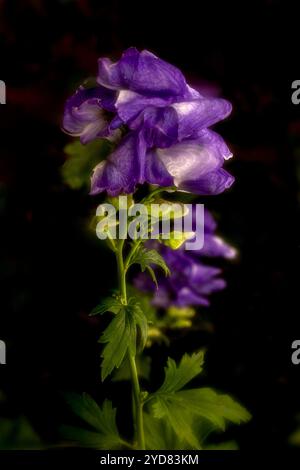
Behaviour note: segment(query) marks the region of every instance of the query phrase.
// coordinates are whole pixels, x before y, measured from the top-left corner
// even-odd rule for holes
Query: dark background
[[[127,386],[100,385],[98,336],[103,326],[98,319],[89,319],[88,314],[107,290],[115,284],[113,258],[86,228],[87,216],[92,213],[98,202],[83,191],[72,191],[63,185],[59,171],[65,160],[63,146],[71,140],[59,130],[64,101],[81,81],[97,72],[97,58],[102,55],[117,58],[129,46],[148,49],[181,68],[189,80],[201,79],[208,82],[233,103],[233,115],[218,127],[234,152],[234,159],[227,167],[236,177],[236,183],[230,191],[218,197],[205,198],[204,202],[219,216],[219,229],[240,251],[239,260],[224,269],[229,288],[213,297],[211,308],[198,313],[208,328],[201,326],[188,335],[175,336],[171,352],[155,347],[152,352],[154,363],[153,384],[161,379],[161,366],[167,352],[177,358],[185,350],[191,351],[202,346],[208,347],[205,383],[233,394],[251,411],[254,420],[246,426],[232,428],[228,435],[237,440],[242,449],[288,449],[287,439],[295,425],[295,415],[300,412],[300,368],[291,364],[291,342],[300,338],[298,295],[299,284],[298,263],[299,246],[297,237],[299,156],[300,152],[300,107],[291,104],[291,82],[300,78],[297,44],[298,16],[293,3],[276,1],[242,2],[201,1],[167,2],[98,1],[94,0],[2,1],[0,5],[0,78],[7,84],[7,104],[0,107],[0,171],[1,257],[0,338],[7,342],[7,366],[0,366],[0,387],[8,399],[1,406],[1,415],[12,418],[25,414],[45,441],[56,442],[58,424],[70,419],[59,392],[66,390],[87,391],[100,400],[106,393],[118,402],[118,393],[128,394]],[[121,418],[121,426],[126,429],[127,417],[125,413]]]

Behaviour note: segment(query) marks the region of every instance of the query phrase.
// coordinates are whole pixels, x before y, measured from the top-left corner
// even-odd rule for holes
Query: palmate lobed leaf
[[[183,387],[199,374],[201,373],[204,359],[204,353],[200,352],[195,354],[189,355],[185,354],[178,365],[173,360],[169,358],[165,372],[165,379],[162,385],[154,394],[149,397],[151,411],[154,417],[167,423],[180,440],[186,442],[192,449],[202,449],[202,443],[198,438],[202,435],[197,432],[197,426],[199,429],[199,420],[204,419],[216,429],[225,430],[226,424],[231,423],[239,424],[243,422],[247,422],[251,417],[247,410],[234,400],[228,395],[220,394],[209,388],[199,388],[187,390],[182,390]]]
[[[62,429],[62,434],[69,439],[81,442],[85,445],[101,449],[110,448],[120,448],[122,440],[119,435],[116,423],[116,409],[112,407],[112,403],[108,400],[104,401],[101,407],[95,402],[91,396],[85,393],[81,395],[74,393],[70,393],[65,395],[66,400],[72,411],[86,423],[90,425],[93,429],[92,431],[69,426],[64,426]]]
[[[152,266],[157,266],[161,268],[164,272],[166,276],[170,275],[170,271],[165,261],[161,255],[157,251],[153,249],[150,250],[142,246],[140,246],[136,251],[131,260],[129,265],[139,264],[143,273],[147,269],[150,274],[152,279],[157,287],[157,281],[155,273]]]
[[[190,355],[184,354],[178,366],[174,360],[168,357],[167,365],[165,368],[165,378],[163,384],[157,392],[158,394],[162,393],[175,392],[183,388],[185,385],[202,372],[203,368],[204,360],[204,350]]]
[[[146,446],[148,450],[176,450],[185,448],[186,442],[180,439],[173,431],[166,421],[156,418],[151,414],[144,411],[143,415],[144,425],[144,429]]]
[[[216,427],[224,431],[227,423],[239,424],[249,421],[250,415],[245,408],[235,401],[228,395],[220,394],[209,388],[201,388],[197,389],[186,390],[171,394],[168,393],[158,396],[153,406],[154,415],[158,418],[167,417],[174,430],[182,436],[187,436],[187,429],[182,429],[192,425],[195,418],[203,418],[209,421]],[[179,424],[183,419],[187,425]],[[190,438],[188,442],[195,444]]]
[[[138,332],[139,334],[139,350],[143,349],[146,343],[148,332],[148,324],[147,319],[140,307],[135,301],[134,299],[130,299],[128,305],[122,305],[122,307],[113,319],[107,328],[103,333],[99,341],[106,344],[102,352],[101,376],[103,381],[115,368],[119,368],[128,352],[133,355],[136,355]]]
[[[91,311],[90,316],[101,315],[107,312],[110,312],[116,314],[123,308],[123,305],[119,299],[114,297],[107,297],[102,300],[99,305],[98,305]]]
[[[67,426],[65,425],[60,427],[60,433],[63,438],[73,442],[77,445],[94,449],[103,450],[108,450],[106,449],[115,450],[120,449],[123,447],[120,440],[116,440],[113,436],[105,435],[95,431],[91,431],[81,428],[73,426]]]
[[[126,313],[126,309],[122,309],[111,322],[100,338],[99,342],[103,343],[107,343],[104,348],[101,356],[103,359],[101,366],[101,374],[102,382],[113,371],[115,367],[117,368],[121,365],[129,347],[131,348],[133,353],[136,342],[136,330],[132,324],[131,320]]]
[[[116,425],[116,409],[113,408],[111,402],[107,400],[104,401],[102,407],[99,406],[91,396],[86,393],[81,394],[73,393],[64,394],[66,401],[74,413],[96,430],[105,434],[113,434],[117,435],[118,433]]]
[[[143,350],[146,344],[147,339],[148,335],[148,321],[146,316],[142,310],[139,304],[135,304],[133,307],[133,312],[134,320],[137,326],[138,326],[138,330],[140,338],[138,350],[141,351]]]
[[[181,441],[189,444],[194,449],[201,449],[201,445],[193,427],[194,417],[188,407],[183,407],[178,404],[178,400],[176,400],[176,395],[174,392],[173,396],[164,395],[158,396],[152,406],[152,410],[154,417],[166,421],[173,431]]]
[[[216,426],[222,430],[225,430],[227,422],[239,424],[248,422],[251,418],[250,413],[241,405],[230,396],[226,394],[221,394],[210,388],[200,388],[181,391],[177,394],[178,398],[184,402],[192,412],[193,414],[205,418]]]

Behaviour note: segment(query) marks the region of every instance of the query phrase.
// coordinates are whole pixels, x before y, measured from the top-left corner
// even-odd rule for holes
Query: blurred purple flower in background
[[[162,308],[166,308],[172,305],[180,307],[201,305],[206,306],[210,305],[209,297],[212,293],[226,288],[226,282],[220,277],[221,269],[209,265],[203,261],[203,257],[219,257],[231,259],[236,256],[236,250],[225,242],[219,237],[215,235],[216,223],[209,212],[205,211],[204,245],[202,249],[198,251],[186,251],[184,245],[179,250],[174,250],[158,242],[149,242],[152,247],[154,243],[156,248],[163,257],[171,271],[170,276],[166,278],[159,270],[155,270],[158,281],[158,289],[147,274],[143,273],[138,274],[134,281],[135,287],[144,292],[151,292],[153,296],[152,303],[157,307]]]
[[[122,128],[123,139],[117,141],[115,149],[106,161],[101,163],[95,168],[91,185],[91,195],[106,191],[110,195],[133,192],[136,185],[146,183],[163,186],[176,186],[180,190],[204,195],[221,193],[233,183],[234,179],[223,167],[224,161],[232,156],[222,137],[208,128],[229,115],[231,111],[231,104],[223,99],[212,97],[205,97],[187,84],[180,70],[145,50],[141,52],[134,48],[130,48],[123,53],[120,60],[114,63],[106,58],[99,59],[97,86],[90,88],[80,87],[75,94],[66,103],[63,123],[63,127],[66,132],[80,137],[82,143],[87,143],[97,138],[108,137],[113,139],[116,129]]]

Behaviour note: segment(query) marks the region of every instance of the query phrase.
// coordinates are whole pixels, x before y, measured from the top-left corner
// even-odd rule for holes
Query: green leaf
[[[34,450],[43,449],[44,445],[38,435],[32,427],[30,423],[25,416],[22,415],[14,419],[10,419],[1,417],[0,422],[0,450],[22,450],[27,449]]]
[[[138,303],[146,317],[148,321],[153,323],[156,322],[157,318],[157,313],[156,308],[152,306],[151,300],[152,302],[152,296],[146,293],[140,291],[131,285],[128,285],[127,288],[128,295],[135,298],[136,299],[136,303]]]
[[[206,388],[200,388],[198,389],[186,390],[175,393],[166,393],[157,396],[153,405],[153,412],[155,417],[167,419],[174,431],[180,438],[184,439],[195,448],[199,448],[198,438],[194,429],[197,418],[203,418],[212,423],[215,427],[224,431],[227,422],[238,424],[249,421],[251,415],[241,405],[233,400],[230,396],[226,395],[217,394],[214,390]]]
[[[115,423],[114,425],[116,410],[112,409],[112,404],[106,400],[103,404],[103,406],[101,409],[99,406],[91,396],[84,392],[82,395],[75,393],[66,393],[65,396],[66,401],[69,406],[74,413],[91,426],[98,431],[106,433],[107,432],[115,432],[116,430]]]
[[[153,249],[150,250],[142,246],[140,246],[135,252],[130,261],[130,265],[139,264],[143,273],[147,268],[153,280],[157,284],[157,280],[152,266],[157,266],[161,268],[164,272],[167,277],[170,273],[170,271],[162,256],[155,250]]]
[[[200,388],[181,391],[176,394],[176,399],[180,402],[180,406],[187,407],[193,414],[205,418],[221,430],[225,430],[226,422],[238,424],[249,421],[251,416],[247,410],[232,398],[228,395],[218,393],[214,390],[209,388]]]
[[[98,305],[91,311],[90,316],[101,315],[107,312],[112,312],[110,313],[118,314],[121,309],[122,307],[123,309],[123,305],[119,299],[115,297],[108,297],[103,299],[99,305]]]
[[[157,396],[152,406],[152,410],[154,417],[161,419],[163,418],[170,426],[178,437],[180,439],[186,442],[195,449],[200,449],[201,445],[193,428],[194,417],[188,407],[184,407],[177,401],[177,394],[173,393],[173,396],[166,394]]]
[[[143,415],[144,427],[145,438],[146,446],[148,450],[176,450],[185,448],[186,441],[179,439],[176,433],[174,433],[172,429],[167,422],[156,418],[150,414],[144,411]]]
[[[97,449],[120,448],[119,445],[112,447],[110,442],[108,443],[106,438],[100,433],[95,431],[91,431],[81,428],[73,426],[62,425],[59,430],[62,437],[67,440],[74,442],[78,446],[92,448]]]
[[[163,384],[157,392],[158,394],[162,393],[166,393],[175,392],[181,389],[189,382],[195,377],[201,373],[203,369],[204,357],[204,351],[199,351],[201,352],[191,354],[193,355],[184,354],[178,366],[174,360],[168,357],[167,365],[165,368],[165,378]]]
[[[111,152],[112,144],[106,139],[98,139],[85,145],[81,144],[79,140],[73,142],[67,145],[64,150],[68,158],[65,162],[61,170],[64,183],[68,185],[72,189],[79,189],[83,187],[89,187],[91,174],[96,165],[104,159]]]
[[[129,305],[126,310],[131,309],[132,309],[133,316],[135,323],[138,327],[139,337],[139,351],[143,350],[146,344],[147,339],[148,335],[148,321],[146,316],[143,312],[139,304],[135,303],[131,306]]]
[[[207,421],[216,428],[224,430],[227,422],[238,424],[248,421],[251,417],[247,410],[238,403],[233,400],[229,395],[220,394],[209,388],[200,388],[188,390],[182,390],[182,388],[202,371],[204,356],[203,351],[190,356],[185,354],[177,366],[175,361],[169,358],[165,372],[165,378],[161,387],[152,395],[148,399],[151,404],[151,409],[155,418],[165,420],[170,426],[179,439],[187,442],[189,446],[195,449],[201,449],[201,444],[197,430],[197,421],[201,418]]]
[[[135,299],[130,299],[128,305],[123,305],[119,312],[111,322],[100,338],[99,342],[106,344],[102,352],[102,359],[103,357],[101,374],[103,380],[112,372],[114,368],[118,368],[122,363],[127,352],[129,351],[131,355],[136,355],[137,337],[137,332],[139,332],[139,339],[140,349],[142,349],[146,343],[148,326],[147,319],[143,313],[139,305],[135,303]]]
[[[196,232],[179,232],[173,231],[168,234],[168,238],[165,239],[161,238],[158,240],[163,244],[174,250],[176,250],[180,248],[186,241],[194,237],[195,233]]]
[[[103,343],[107,343],[102,352],[102,357],[103,359],[101,367],[101,373],[102,381],[112,372],[115,367],[118,368],[121,364],[125,356],[129,346],[136,343],[136,334],[131,322],[126,313],[125,307],[120,311],[111,322],[100,338],[99,342]]]
[[[74,393],[66,394],[66,400],[73,412],[92,427],[95,431],[90,431],[74,427],[63,427],[64,435],[69,438],[80,442],[84,445],[88,445],[91,447],[96,447],[100,449],[110,449],[119,448],[122,440],[119,435],[116,423],[116,409],[113,408],[111,402],[107,400],[104,401],[102,407],[99,407],[97,403],[87,394],[79,395]]]

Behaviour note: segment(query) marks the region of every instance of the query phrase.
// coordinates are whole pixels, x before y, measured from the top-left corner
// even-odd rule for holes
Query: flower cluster
[[[235,179],[223,168],[224,160],[233,156],[221,136],[209,128],[229,115],[231,111],[231,104],[223,99],[205,97],[195,89],[188,85],[181,71],[146,50],[140,52],[134,48],[130,48],[123,53],[120,60],[114,63],[106,58],[99,58],[96,86],[80,86],[76,93],[66,103],[62,128],[71,135],[78,136],[83,144],[102,137],[110,139],[115,145],[114,149],[105,161],[98,164],[94,170],[91,183],[91,195],[106,191],[111,196],[133,193],[139,184],[148,183],[164,187],[175,186],[180,190],[202,195],[218,194],[229,188]]]
[[[225,242],[215,234],[216,226],[216,222],[209,212],[205,210],[204,225],[204,244],[202,249],[198,251],[186,251],[183,244],[179,250],[173,250],[167,246],[156,242],[155,248],[160,252],[170,269],[171,275],[166,278],[157,270],[158,282],[157,290],[148,276],[143,273],[138,274],[134,281],[135,287],[144,292],[151,292],[153,296],[152,304],[159,308],[167,308],[174,305],[179,307],[194,306],[200,305],[205,306],[209,305],[209,295],[214,292],[225,288],[226,284],[224,280],[218,276],[222,273],[220,269],[207,264],[202,260],[207,257],[220,257],[230,259],[236,257],[236,250]]]
[[[205,259],[214,257],[233,258],[236,251],[216,235],[216,223],[209,212],[204,212],[204,227],[198,227],[197,211],[186,214],[180,203],[175,210],[172,202],[161,199],[161,192],[174,189],[201,195],[217,194],[230,187],[234,179],[223,167],[225,160],[231,157],[231,153],[220,135],[209,128],[230,114],[232,106],[226,100],[204,96],[188,84],[180,71],[149,52],[127,49],[118,62],[113,63],[108,59],[100,58],[96,84],[81,86],[65,105],[63,127],[66,132],[79,137],[82,145],[101,138],[100,146],[108,147],[108,157],[98,163],[102,156],[96,152],[96,162],[91,181],[91,195],[105,192],[110,196],[96,213],[100,219],[97,229],[115,254],[118,274],[118,290],[101,301],[92,311],[90,315],[112,314],[110,323],[99,338],[102,346],[101,377],[103,381],[120,367],[120,376],[132,380],[132,438],[126,441],[119,433],[116,418],[116,411],[110,401],[105,400],[100,408],[89,395],[70,397],[69,402],[76,414],[94,428],[92,433],[71,428],[71,440],[78,437],[101,449],[184,449],[204,449],[204,440],[212,429],[225,429],[226,424],[248,422],[250,414],[228,395],[221,395],[209,388],[186,388],[187,384],[202,372],[204,357],[203,351],[192,354],[184,354],[178,364],[170,357],[166,364],[164,383],[155,391],[141,390],[139,377],[150,379],[148,356],[143,356],[143,349],[155,339],[164,337],[163,329],[189,327],[197,305],[205,306],[209,304],[209,294],[225,287],[220,270],[206,263]],[[134,264],[142,272],[134,279],[138,292],[128,286],[128,272]],[[200,232],[200,243],[204,232],[204,246],[198,252],[194,249],[201,245],[195,243],[192,251],[184,250],[190,236],[194,236],[197,243]],[[144,183],[159,186],[151,189],[140,201],[136,189]],[[177,220],[184,221],[185,214],[191,216],[191,230],[177,230]],[[128,238],[123,229],[130,222],[137,230],[138,235]],[[155,217],[149,216],[148,208],[153,203],[161,208]],[[147,295],[141,295],[141,291],[153,292],[152,306]],[[166,315],[161,315],[155,307],[166,309]],[[134,220],[135,209],[142,215]],[[143,362],[148,370],[141,370]],[[114,197],[126,194],[130,197]],[[92,439],[86,434],[94,434]],[[141,205],[145,212],[139,211]]]

